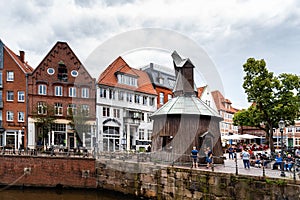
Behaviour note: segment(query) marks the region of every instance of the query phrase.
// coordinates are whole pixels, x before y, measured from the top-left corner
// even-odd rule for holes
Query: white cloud
[[[14,0],[0,2],[2,12],[0,20],[1,38],[3,42],[16,52],[21,49],[26,51],[26,58],[33,67],[37,66],[47,53],[58,40],[68,42],[80,59],[84,61],[93,50],[104,41],[122,32],[144,27],[152,27],[168,29],[185,35],[196,42],[206,50],[222,73],[227,98],[231,99],[232,102],[239,101],[239,95],[244,91],[240,89],[232,90],[242,84],[242,78],[232,79],[233,74],[242,75],[242,64],[249,57],[265,58],[271,67],[271,71],[278,73],[282,71],[291,72],[299,74],[298,57],[300,38],[300,31],[299,27],[300,21],[299,2],[291,0],[271,0],[267,1],[251,0],[246,1],[234,0],[219,1],[191,0],[187,1],[177,0],[133,0],[129,1],[123,0],[116,1],[78,0],[27,1]]]

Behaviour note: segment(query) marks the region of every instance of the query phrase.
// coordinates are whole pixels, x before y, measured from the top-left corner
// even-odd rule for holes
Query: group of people
[[[198,168],[199,158],[199,152],[195,146],[194,146],[192,151],[191,152],[192,163],[192,167],[197,168]],[[207,147],[205,150],[205,156],[206,168],[207,168],[211,167],[213,159],[212,158],[213,154],[211,149],[209,148],[211,147]]]

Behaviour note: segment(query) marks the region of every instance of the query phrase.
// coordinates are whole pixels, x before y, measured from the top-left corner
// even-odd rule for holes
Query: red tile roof
[[[97,82],[98,84],[110,86],[124,89],[133,90],[139,92],[150,94],[157,95],[156,90],[154,89],[150,79],[147,73],[143,71],[136,69],[132,68],[124,61],[122,57],[119,56],[116,60],[111,63],[99,77]],[[117,76],[116,78],[116,73],[121,73],[128,74],[132,76],[136,76],[137,78],[138,83],[138,87],[136,87],[128,85],[118,83]]]
[[[26,73],[30,73],[34,70],[33,69],[27,62],[22,62],[20,58],[21,57],[17,55],[11,50],[6,46],[4,46],[4,48],[12,58],[18,65],[23,72]]]
[[[220,91],[217,90],[212,92],[212,96],[214,100],[216,106],[219,112],[220,110],[225,111],[229,113],[234,113],[238,111],[238,109],[232,107],[231,104],[232,104],[230,100],[229,99],[225,99],[223,95],[222,95]],[[226,108],[225,104],[229,105]]]
[[[205,86],[197,88],[198,96],[198,98],[201,98],[202,94],[203,94],[204,90],[206,87],[207,86]]]

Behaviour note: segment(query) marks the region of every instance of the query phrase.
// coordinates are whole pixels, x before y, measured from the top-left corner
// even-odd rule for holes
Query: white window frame
[[[12,71],[7,71],[7,81],[14,81],[14,72]]]
[[[25,92],[23,91],[18,91],[18,102],[25,102]]]
[[[39,84],[38,87],[38,94],[41,95],[46,95],[47,93],[47,86],[44,84]]]
[[[69,104],[68,107],[67,111],[67,115],[70,116],[72,113],[73,116],[77,114],[77,109],[76,104]],[[70,112],[71,110],[72,112],[73,113]]]
[[[90,113],[90,109],[89,105],[87,105],[83,104],[82,106],[81,104],[81,112],[82,112],[84,117],[88,117]]]
[[[84,98],[89,98],[89,88],[82,88],[81,91],[81,97]]]
[[[47,114],[47,107],[45,102],[38,102],[38,113],[39,115],[43,115]]]
[[[18,122],[24,122],[24,112],[18,112]]]
[[[76,97],[76,87],[69,87],[69,97]]]
[[[161,92],[159,94],[159,101],[160,105],[163,105],[164,103],[164,94],[165,93]]]
[[[15,114],[11,111],[7,111],[6,114],[6,121],[13,121],[14,115]]]
[[[55,86],[55,96],[63,96],[62,93],[63,95],[63,90],[62,86]]]
[[[55,103],[54,108],[56,117],[57,116],[62,116],[63,114],[63,108],[62,103],[57,103],[59,102]]]
[[[14,101],[14,92],[12,91],[7,91],[6,95],[7,93],[7,99],[6,100],[11,102]],[[12,94],[12,95],[11,96],[11,94]]]

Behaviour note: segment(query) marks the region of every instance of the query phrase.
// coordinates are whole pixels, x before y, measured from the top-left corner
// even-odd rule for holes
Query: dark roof
[[[175,82],[175,73],[174,69],[169,68],[164,66],[152,63],[149,63],[151,64],[145,66],[140,69],[148,74],[153,85],[156,86],[163,87],[168,89],[173,90]]]

